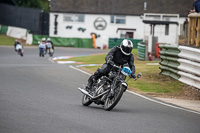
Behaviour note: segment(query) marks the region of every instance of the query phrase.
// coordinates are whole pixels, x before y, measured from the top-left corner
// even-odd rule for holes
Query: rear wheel
[[[116,89],[115,87],[114,94],[113,98],[107,98],[104,105],[104,109],[108,111],[112,110],[117,104],[121,98],[123,94],[124,90],[123,86],[120,85],[120,87],[119,85]]]
[[[84,94],[82,98],[82,104],[85,106],[90,106],[88,105],[92,104],[92,100],[91,102],[90,97]]]

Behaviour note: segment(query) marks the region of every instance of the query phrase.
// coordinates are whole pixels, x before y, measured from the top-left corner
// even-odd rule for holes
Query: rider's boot
[[[88,83],[86,87],[86,90],[91,90],[92,88],[93,83],[97,80],[94,79],[94,75],[93,75],[88,79]]]
[[[93,75],[88,79],[88,83],[86,87],[86,90],[91,90],[92,88],[93,83],[96,83],[100,76],[99,72],[99,68],[94,74],[95,75]]]

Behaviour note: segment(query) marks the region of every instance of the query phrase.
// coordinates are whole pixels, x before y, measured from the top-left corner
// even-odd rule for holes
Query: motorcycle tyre
[[[54,54],[49,54],[50,57],[54,56],[52,55]]]
[[[88,106],[93,103],[92,102],[92,101],[87,98],[90,97],[84,94],[82,98],[82,105],[84,106]]]
[[[114,96],[112,99],[108,98],[105,100],[104,107],[105,110],[108,111],[112,110],[117,104],[121,98],[124,92],[124,89],[126,89],[122,86],[117,87],[120,89],[118,93],[119,94],[113,94],[118,96],[115,96],[117,97]],[[115,101],[110,105],[108,105],[111,100],[113,100],[114,97],[115,97],[115,98]]]

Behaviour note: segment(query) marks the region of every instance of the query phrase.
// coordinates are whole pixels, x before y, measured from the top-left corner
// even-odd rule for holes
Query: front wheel
[[[88,105],[92,104],[92,102],[89,97],[90,96],[88,96],[84,94],[82,100],[82,104],[85,106],[90,106]]]
[[[109,111],[113,109],[117,104],[121,98],[123,94],[125,88],[124,87],[120,85],[120,87],[119,85],[116,89],[115,87],[114,94],[113,98],[109,99],[111,98],[107,98],[104,105],[104,109],[107,111]]]

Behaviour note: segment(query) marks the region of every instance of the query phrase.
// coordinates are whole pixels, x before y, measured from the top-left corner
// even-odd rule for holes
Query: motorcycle
[[[53,50],[52,45],[53,44],[49,43],[47,45],[47,50],[49,54],[50,57],[52,57],[54,53],[54,48]]]
[[[49,50],[49,56],[52,57],[54,53],[54,51],[51,47]]]
[[[17,51],[20,56],[21,54],[21,58],[24,54],[24,51],[22,45],[18,44],[16,46],[16,51]]]
[[[41,56],[44,57],[45,53],[45,48],[39,48],[40,52],[39,53],[40,58]]]
[[[127,82],[132,77],[130,76],[132,72],[130,68],[127,66],[118,66],[113,63],[110,63],[113,67],[108,75],[110,76],[103,76],[95,83],[93,83],[91,90],[89,90],[83,89],[79,87],[78,90],[79,90],[83,93],[82,102],[83,106],[88,106],[93,103],[97,104],[98,105],[103,105],[104,109],[107,111],[109,111],[113,109],[117,104],[120,100],[123,94],[126,90],[128,86]],[[140,78],[142,74],[140,73],[139,73],[134,80],[136,80]],[[128,75],[129,77],[129,79],[127,81],[125,80]]]

